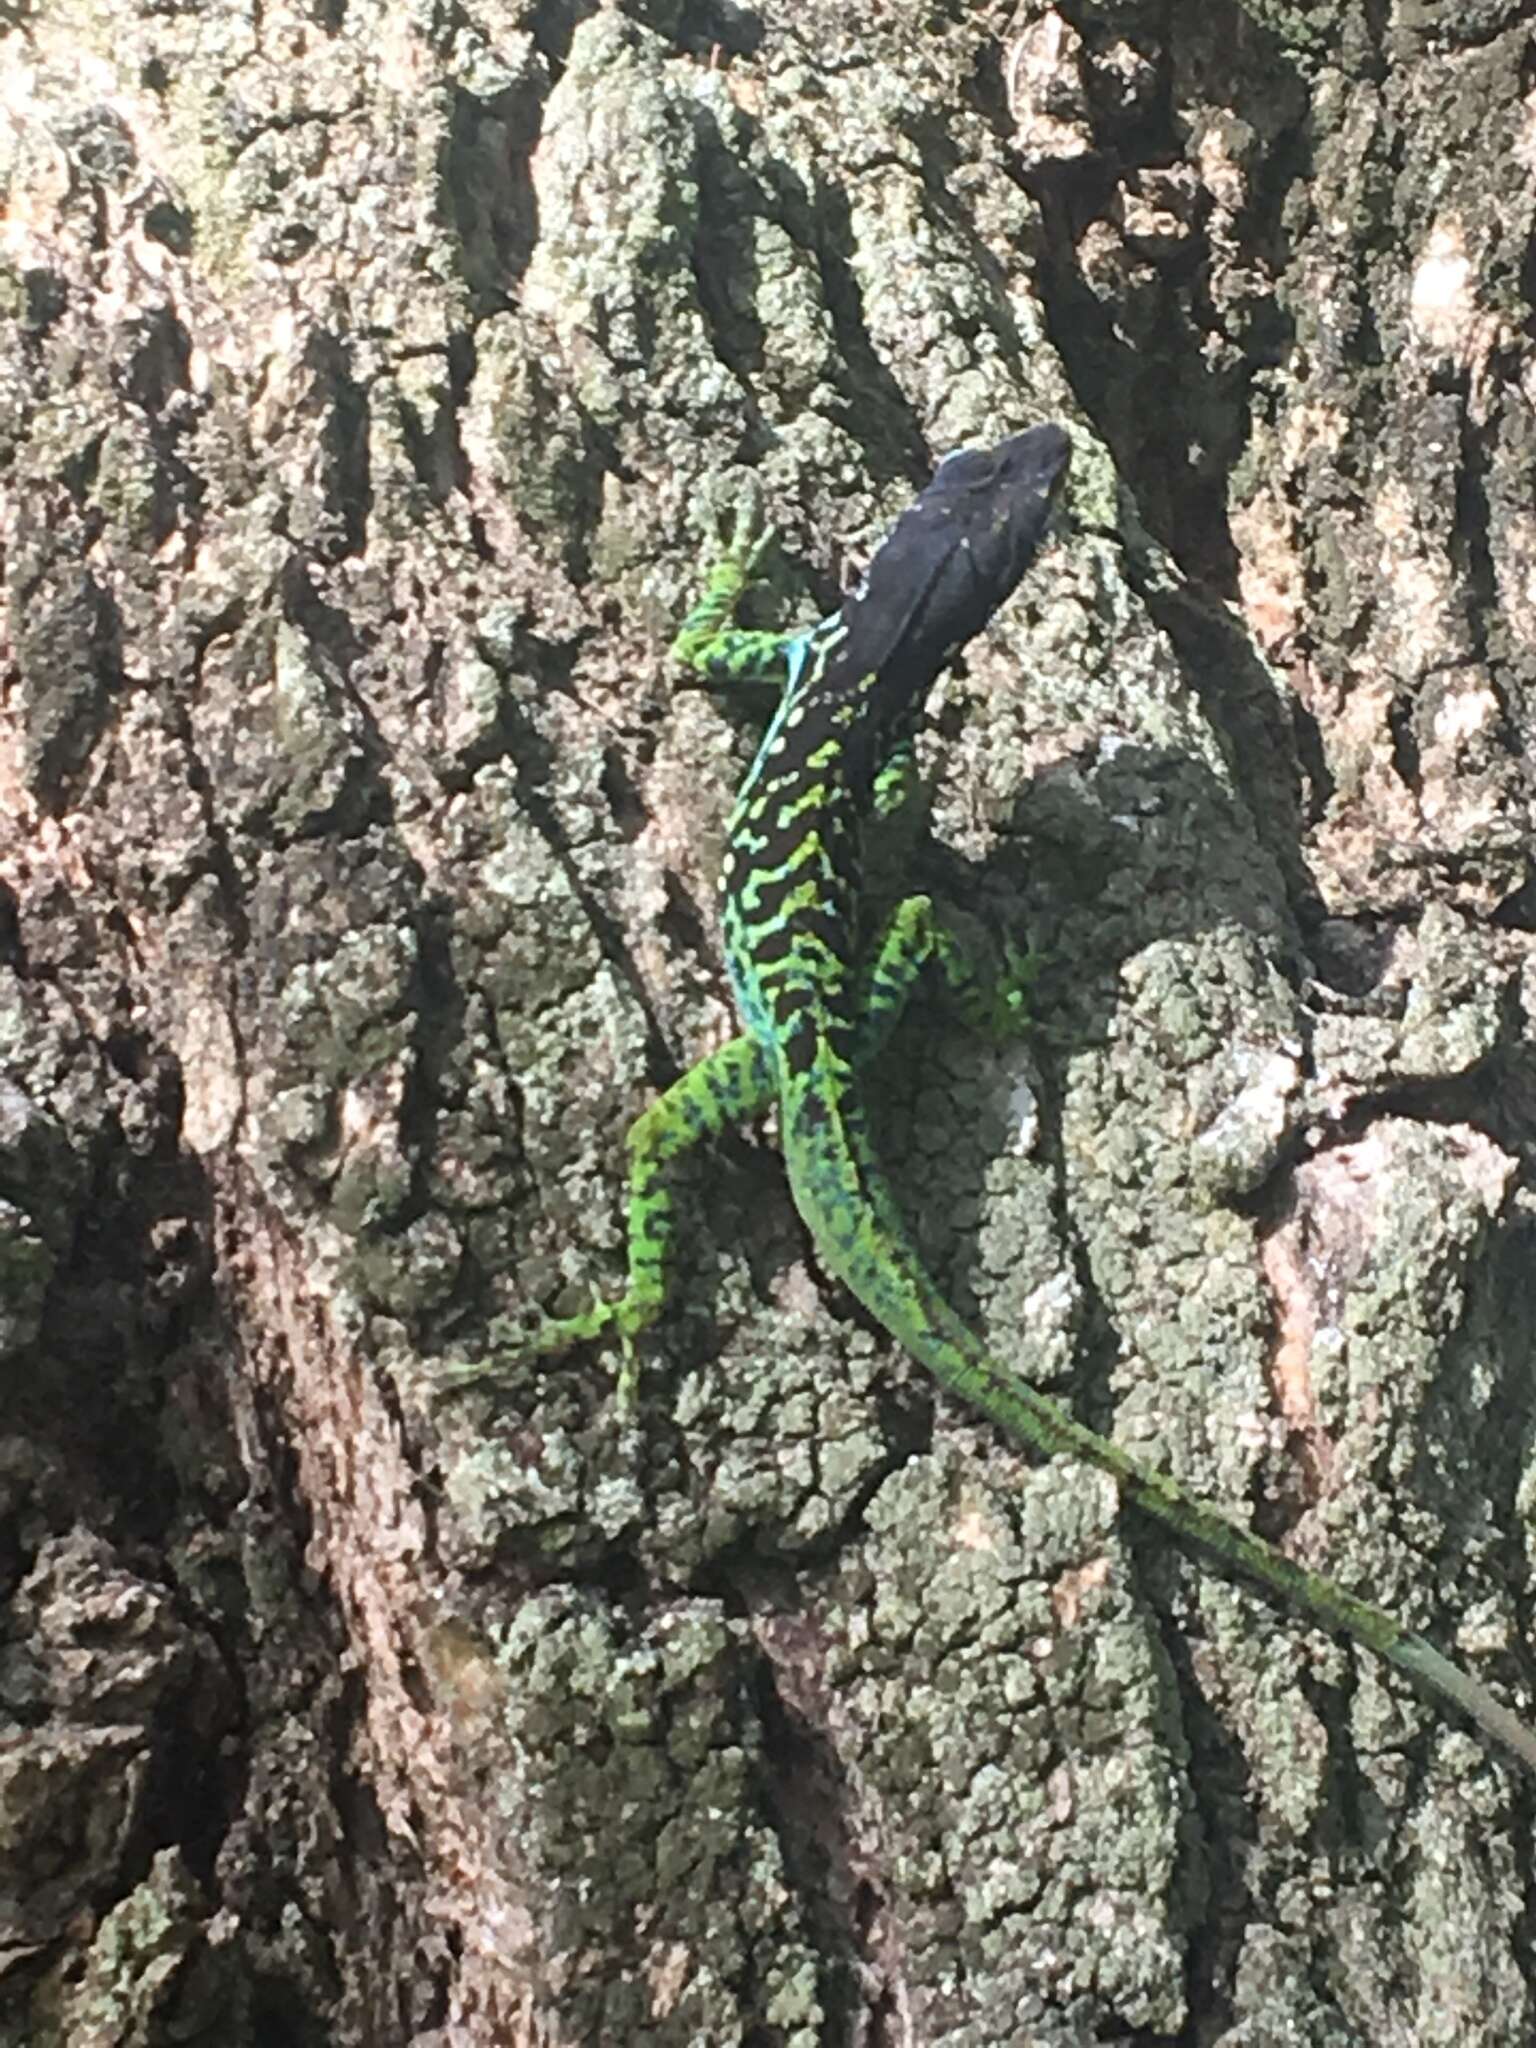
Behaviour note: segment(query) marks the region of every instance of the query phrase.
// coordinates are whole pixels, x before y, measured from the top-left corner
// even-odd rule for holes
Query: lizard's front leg
[[[921,790],[921,781],[916,754],[916,741],[909,733],[894,742],[874,777],[869,804],[873,815],[883,821],[895,817],[914,804]]]
[[[443,1368],[436,1377],[442,1392],[512,1376],[528,1360],[616,1331],[627,1357],[634,1337],[657,1318],[665,1299],[675,1236],[675,1207],[664,1171],[683,1151],[733,1125],[760,1118],[776,1099],[771,1074],[761,1048],[749,1037],[741,1035],[702,1059],[634,1120],[628,1134],[627,1278],[624,1293],[579,1315],[546,1321],[511,1351],[478,1361],[462,1361]]]
[[[1009,948],[1005,972],[990,977],[981,972],[957,937],[940,920],[929,897],[917,894],[902,900],[890,914],[883,931],[861,969],[859,989],[859,1030],[855,1057],[860,1066],[876,1056],[890,1040],[923,971],[932,963],[940,969],[952,1001],[968,1024],[992,1037],[1010,1037],[1027,1023],[1025,996],[1032,971],[1029,959]]]
[[[790,679],[790,648],[800,635],[742,629],[734,625],[736,611],[744,594],[762,579],[759,567],[774,538],[754,479],[740,489],[728,518],[717,511],[710,517],[718,556],[707,574],[705,591],[687,615],[672,644],[671,654],[706,680],[714,683],[759,682],[783,688]]]

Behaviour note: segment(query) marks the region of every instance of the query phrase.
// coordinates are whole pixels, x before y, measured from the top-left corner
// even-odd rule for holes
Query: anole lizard
[[[634,1121],[629,1133],[628,1280],[622,1296],[541,1328],[517,1355],[452,1366],[439,1376],[445,1390],[508,1375],[524,1359],[613,1331],[627,1347],[662,1309],[675,1219],[663,1176],[670,1160],[702,1139],[778,1106],[790,1190],[823,1264],[942,1384],[1013,1437],[1044,1454],[1077,1458],[1114,1476],[1124,1498],[1323,1624],[1364,1644],[1536,1769],[1536,1736],[1482,1686],[1388,1613],[1313,1572],[1086,1426],[992,1357],[923,1270],[875,1157],[858,1095],[858,1073],[889,1037],[923,968],[937,964],[959,1001],[984,1023],[1004,1019],[1018,990],[988,1000],[925,896],[905,898],[871,946],[858,931],[862,826],[901,800],[916,720],[932,680],[1011,595],[1037,551],[1068,468],[1071,442],[1060,426],[1046,425],[947,458],[876,554],[862,582],[827,619],[792,635],[737,630],[733,617],[771,537],[754,502],[732,535],[676,640],[673,653],[710,682],[767,681],[780,687],[779,705],[732,808],[721,882],[725,959],[745,1032],[700,1061]]]

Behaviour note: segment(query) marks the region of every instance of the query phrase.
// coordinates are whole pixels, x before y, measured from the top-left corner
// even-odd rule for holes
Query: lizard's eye
[[[969,488],[977,488],[990,480],[994,468],[990,451],[978,448],[962,448],[951,452],[942,458],[935,475],[942,478],[946,485],[963,485]]]

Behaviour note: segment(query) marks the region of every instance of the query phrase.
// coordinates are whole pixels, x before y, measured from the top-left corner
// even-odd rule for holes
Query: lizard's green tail
[[[1217,1508],[1086,1426],[992,1357],[927,1276],[903,1231],[858,1120],[858,1112],[807,1078],[786,1090],[783,1143],[797,1204],[823,1259],[871,1313],[948,1389],[1024,1444],[1049,1456],[1074,1457],[1112,1475],[1125,1499],[1327,1627],[1357,1640],[1400,1669],[1437,1702],[1459,1710],[1536,1772],[1536,1735],[1482,1686],[1380,1607],[1352,1595],[1326,1576],[1309,1571]]]
[[[1085,1426],[986,1354],[972,1336],[964,1352],[952,1343],[918,1342],[910,1336],[907,1343],[937,1379],[1016,1437],[1047,1454],[1075,1456],[1113,1475],[1126,1499],[1172,1528],[1178,1535],[1235,1566],[1329,1628],[1352,1636],[1408,1675],[1428,1694],[1460,1710],[1536,1772],[1536,1736],[1486,1689],[1380,1607],[1351,1594],[1327,1576],[1310,1571],[1218,1509]]]

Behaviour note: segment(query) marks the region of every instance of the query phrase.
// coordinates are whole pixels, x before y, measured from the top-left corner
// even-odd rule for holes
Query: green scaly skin
[[[1037,549],[1067,467],[1069,442],[1049,425],[947,459],[875,557],[865,581],[829,619],[791,636],[737,630],[733,616],[770,539],[754,497],[676,640],[673,653],[710,682],[770,681],[782,695],[732,812],[721,886],[726,961],[746,1032],[701,1061],[636,1120],[629,1133],[628,1283],[622,1296],[540,1329],[517,1354],[448,1368],[446,1389],[509,1376],[527,1358],[614,1333],[626,1350],[663,1307],[675,1219],[663,1175],[669,1162],[696,1142],[778,1106],[791,1192],[825,1267],[949,1390],[1034,1451],[1078,1459],[1110,1474],[1132,1504],[1329,1628],[1364,1644],[1536,1770],[1536,1736],[1484,1688],[1388,1613],[1300,1564],[1088,1427],[992,1357],[922,1268],[875,1156],[857,1094],[857,1072],[888,1039],[924,967],[936,964],[967,1016],[986,1029],[1008,1028],[1019,1012],[1022,974],[987,993],[923,896],[904,899],[872,945],[858,944],[861,826],[895,808],[910,784],[912,732],[929,684],[1010,595]]]

